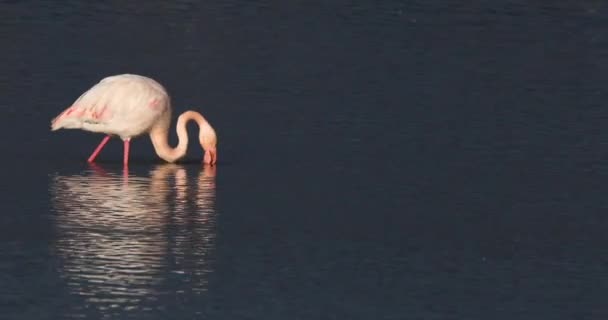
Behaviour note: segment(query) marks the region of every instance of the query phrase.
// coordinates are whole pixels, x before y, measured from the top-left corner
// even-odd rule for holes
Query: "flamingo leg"
[[[126,166],[128,165],[129,155],[130,143],[130,139],[125,139],[124,142],[124,149],[123,162],[124,166]]]
[[[98,146],[90,156],[88,159],[88,162],[91,163],[93,162],[103,148],[107,143],[110,138],[110,135],[106,135],[108,136],[104,137],[100,144]]]

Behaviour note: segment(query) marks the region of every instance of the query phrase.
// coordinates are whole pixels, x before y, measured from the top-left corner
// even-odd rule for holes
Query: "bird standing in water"
[[[203,116],[199,112],[188,110],[181,114],[177,120],[176,129],[179,142],[175,149],[168,144],[168,137],[171,119],[171,100],[164,87],[154,80],[144,76],[129,74],[123,74],[106,77],[84,93],[69,107],[51,121],[51,132],[60,129],[76,129],[107,134],[88,159],[88,162],[93,162],[101,150],[112,136],[119,136],[124,142],[123,164],[128,166],[130,140],[145,133],[149,135],[156,153],[159,157],[168,162],[173,163],[186,155],[188,144],[188,136],[185,124],[192,119],[199,125],[199,142],[204,151],[204,163],[214,165],[217,160],[217,139],[216,132]]]

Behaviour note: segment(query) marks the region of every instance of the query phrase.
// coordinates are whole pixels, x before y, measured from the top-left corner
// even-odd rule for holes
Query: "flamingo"
[[[217,160],[217,138],[215,130],[200,113],[190,110],[184,112],[177,119],[176,129],[179,143],[175,148],[171,147],[168,142],[168,134],[171,118],[171,103],[169,95],[163,86],[156,81],[148,77],[132,74],[120,74],[106,77],[85,92],[69,107],[62,112],[51,121],[51,131],[62,129],[79,129],[91,132],[107,134],[88,159],[88,163],[92,163],[112,136],[120,137],[124,142],[123,164],[128,166],[130,143],[131,139],[147,133],[151,140],[156,153],[161,158],[170,163],[176,162],[186,154],[188,146],[187,122],[193,120],[199,125],[199,142],[204,151],[204,163],[214,165]]]

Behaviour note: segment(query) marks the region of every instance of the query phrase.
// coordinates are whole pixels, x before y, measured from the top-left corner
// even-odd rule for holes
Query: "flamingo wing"
[[[51,121],[52,132],[61,128],[81,128],[86,124],[96,125],[94,124],[107,125],[113,117],[114,102],[112,96],[111,88],[105,83],[100,82],[80,96],[71,106],[66,109]]]

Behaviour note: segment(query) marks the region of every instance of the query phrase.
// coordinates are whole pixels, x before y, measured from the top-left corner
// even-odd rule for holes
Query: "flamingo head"
[[[202,147],[205,151],[204,156],[204,163],[207,164],[213,165],[216,163],[217,159],[217,152],[215,147],[209,148]]]

